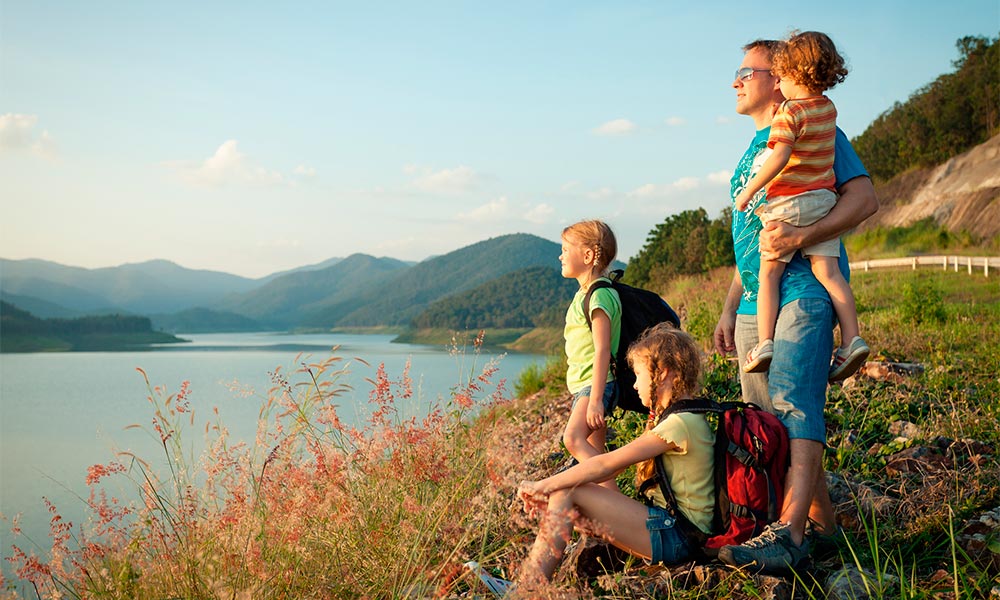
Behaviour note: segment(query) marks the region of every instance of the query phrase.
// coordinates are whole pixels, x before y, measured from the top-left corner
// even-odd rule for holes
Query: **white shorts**
[[[790,196],[769,197],[766,202],[758,207],[755,212],[760,218],[764,225],[772,221],[783,222],[798,227],[811,225],[829,213],[837,202],[837,194],[829,190],[821,189]],[[804,256],[814,255],[821,256],[840,257],[840,241],[839,237],[800,250]],[[787,263],[793,258],[794,252],[781,256],[777,260]]]

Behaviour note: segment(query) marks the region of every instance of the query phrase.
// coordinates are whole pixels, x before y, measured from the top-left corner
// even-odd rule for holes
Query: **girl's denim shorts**
[[[687,559],[691,554],[687,540],[677,525],[675,520],[665,509],[649,505],[646,526],[650,536],[652,551],[652,563],[675,564]]]
[[[617,386],[617,381],[606,382],[604,391],[603,400],[605,415],[610,415],[616,406],[618,401]],[[574,395],[573,407],[575,408],[576,404],[581,398],[589,402],[591,386],[586,386]]]

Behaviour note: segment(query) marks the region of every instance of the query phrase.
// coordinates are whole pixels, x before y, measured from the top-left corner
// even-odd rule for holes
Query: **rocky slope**
[[[1000,235],[1000,135],[996,135],[986,142],[936,167],[914,170],[900,175],[885,183],[876,186],[880,204],[879,212],[863,224],[861,229],[869,229],[878,226],[905,226],[928,217],[952,231],[966,230],[981,238],[991,238]]]

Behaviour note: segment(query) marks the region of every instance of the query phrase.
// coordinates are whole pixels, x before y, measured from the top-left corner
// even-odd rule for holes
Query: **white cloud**
[[[685,193],[705,188],[715,188],[729,182],[729,176],[723,171],[718,171],[701,178],[690,176],[682,177],[669,184],[645,184],[633,190],[626,195],[631,198],[644,199],[666,199],[679,196]]]
[[[551,223],[555,214],[555,208],[545,203],[534,205],[527,203],[512,203],[505,195],[465,212],[458,213],[455,219],[461,222],[488,223],[497,224],[501,222],[514,223],[528,223],[539,225]]]
[[[555,214],[555,209],[550,205],[543,203],[530,208],[524,215],[526,221],[540,225],[552,222],[552,219]]]
[[[418,176],[411,183],[412,187],[424,192],[438,194],[459,194],[478,188],[481,178],[473,169],[467,166],[459,166],[452,169],[444,169],[436,171],[411,165],[407,165],[402,169],[405,174]]]
[[[585,195],[586,198],[592,200],[604,200],[612,197],[616,195],[615,189],[608,187],[602,187],[587,192]]]
[[[509,203],[506,197],[502,197],[475,208],[467,212],[461,212],[456,215],[456,218],[461,221],[478,222],[492,221],[509,218],[510,214]]]
[[[728,184],[731,182],[732,174],[731,172],[725,170],[721,170],[709,174],[705,177],[710,183],[719,184]]]
[[[316,169],[312,167],[304,165],[299,165],[294,169],[293,173],[298,176],[306,178],[311,178],[316,176]]]
[[[637,128],[633,122],[627,119],[619,118],[605,123],[594,129],[593,134],[604,136],[614,136],[627,135],[633,133]]]
[[[259,186],[270,186],[287,184],[289,179],[277,171],[259,166],[239,150],[237,140],[228,140],[219,147],[213,155],[201,162],[177,161],[166,163],[167,166],[174,168],[182,179],[190,184],[209,186],[242,185]]]
[[[50,159],[55,158],[57,151],[55,142],[51,135],[45,129],[37,133],[36,126],[39,118],[35,115],[8,113],[0,116],[0,152],[4,153],[25,152],[44,158]]]
[[[667,125],[672,127],[681,126],[686,124],[686,120],[684,118],[680,117],[673,116],[666,119],[665,122]]]
[[[725,124],[729,124],[733,120],[728,116],[723,116],[721,115],[716,117],[715,121],[716,123],[721,125]]]

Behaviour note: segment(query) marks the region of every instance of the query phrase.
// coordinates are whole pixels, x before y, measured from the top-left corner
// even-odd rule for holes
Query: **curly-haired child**
[[[773,73],[780,77],[780,89],[786,100],[778,109],[772,121],[768,143],[771,152],[757,173],[735,200],[737,209],[741,211],[750,207],[765,225],[771,221],[781,221],[797,226],[808,226],[824,216],[836,205],[835,179],[833,170],[837,108],[823,93],[845,79],[848,71],[832,40],[821,32],[793,33],[774,55]],[[829,375],[831,381],[841,380],[856,372],[870,353],[869,347],[861,337],[853,293],[838,265],[841,239],[835,238],[801,250],[809,260],[814,274],[828,292],[841,329],[841,346],[834,352]],[[773,355],[773,339],[778,310],[780,280],[785,267],[794,255],[788,254],[773,260],[762,260],[759,275],[757,328],[759,343],[748,354],[744,370],[748,372],[767,371]],[[757,194],[766,186],[766,196]]]

